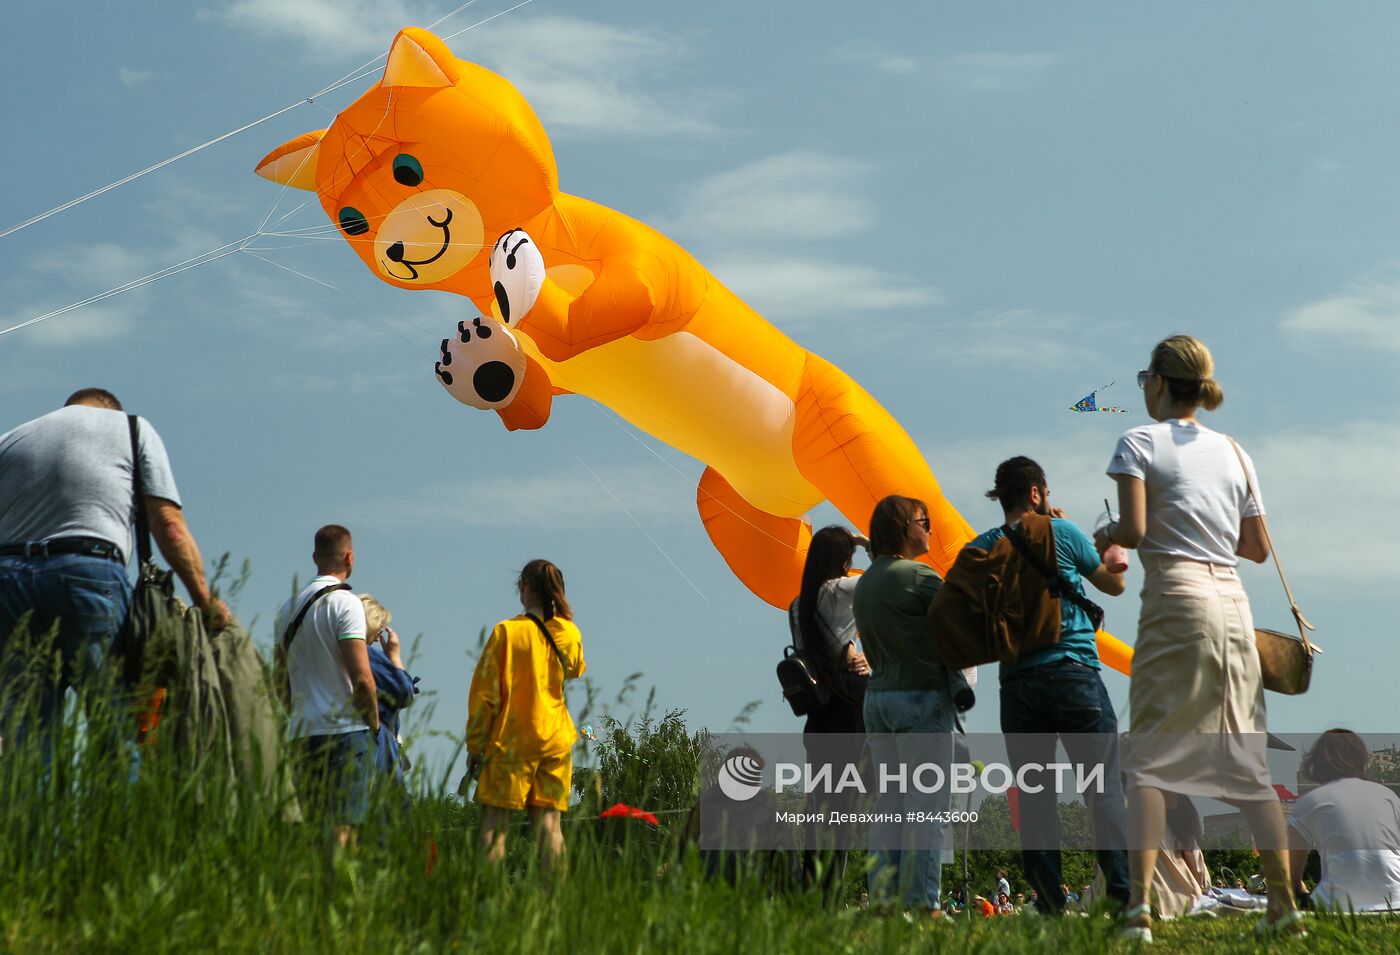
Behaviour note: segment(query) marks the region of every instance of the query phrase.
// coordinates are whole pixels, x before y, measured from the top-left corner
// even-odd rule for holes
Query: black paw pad
[[[486,402],[496,402],[504,400],[510,393],[515,383],[515,372],[502,361],[488,361],[479,366],[473,376],[473,386],[478,395]]]
[[[436,373],[446,385],[451,386],[453,383],[453,377],[451,373],[443,370],[441,361],[440,363],[435,363],[435,371]]]
[[[473,326],[479,338],[483,339],[487,339],[492,335],[492,329],[488,326],[482,325],[480,317],[473,320]]]
[[[508,324],[510,321],[510,309],[509,302],[506,291],[500,282],[494,283],[494,292],[503,322]]]

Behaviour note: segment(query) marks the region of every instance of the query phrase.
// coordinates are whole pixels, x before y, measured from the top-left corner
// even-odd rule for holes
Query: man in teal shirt
[[[1061,634],[1059,642],[1001,666],[1001,723],[1009,759],[1017,771],[1030,764],[1043,766],[1056,762],[1056,739],[1062,742],[1071,762],[1091,767],[1103,763],[1103,792],[1090,788],[1084,795],[1092,818],[1097,861],[1107,880],[1107,895],[1126,906],[1130,890],[1126,840],[1126,807],[1118,761],[1116,716],[1100,675],[1095,628],[1087,613],[1071,600],[1061,598]],[[994,488],[986,495],[1002,504],[1004,524],[977,537],[968,546],[988,549],[1030,511],[1051,518],[1059,574],[1065,585],[1083,597],[1085,579],[1107,595],[1120,595],[1125,587],[1122,574],[1111,573],[1103,564],[1088,536],[1048,503],[1049,489],[1044,471],[1035,461],[1019,455],[998,465]],[[1054,773],[1031,773],[1020,796],[1020,832],[1026,876],[1039,897],[1038,914],[1062,914],[1066,907],[1059,847],[1060,834]]]

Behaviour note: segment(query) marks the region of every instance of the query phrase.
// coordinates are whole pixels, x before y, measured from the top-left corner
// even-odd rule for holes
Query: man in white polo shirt
[[[319,574],[277,612],[276,624],[279,685],[290,713],[289,733],[298,767],[298,790],[309,817],[319,816],[334,827],[337,845],[351,844],[354,830],[366,817],[379,722],[375,687],[367,651],[364,606],[345,582],[353,570],[354,556],[350,531],[332,523],[316,532],[313,557]]]

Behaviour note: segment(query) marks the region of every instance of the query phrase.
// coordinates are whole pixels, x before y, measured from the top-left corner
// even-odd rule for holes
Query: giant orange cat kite
[[[472,407],[495,410],[508,429],[535,429],[547,423],[553,397],[575,392],[600,402],[639,428],[707,464],[696,493],[698,508],[708,535],[734,573],[761,599],[782,608],[796,596],[811,530],[803,515],[825,499],[863,529],[877,501],[891,493],[921,498],[930,508],[932,566],[943,572],[974,534],[947,500],[915,444],[888,412],[840,369],[787,338],[667,237],[619,212],[560,191],[552,147],[533,109],[507,80],[479,66],[459,60],[432,33],[409,27],[394,39],[382,80],[337,116],[329,129],[303,135],[268,154],[257,173],[280,184],[314,191],[351,246],[378,277],[401,288],[446,290],[470,297],[482,312],[443,343],[437,374],[449,392]],[[1130,650],[1101,633],[1105,661],[1126,671]]]

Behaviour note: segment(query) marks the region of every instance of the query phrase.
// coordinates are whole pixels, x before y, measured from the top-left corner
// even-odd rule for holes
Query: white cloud
[[[687,492],[658,465],[648,464],[609,468],[590,463],[593,472],[574,461],[571,466],[544,474],[461,481],[418,489],[410,497],[382,502],[375,508],[377,520],[395,526],[506,527],[518,530],[576,530],[629,522],[628,513],[640,523],[694,519],[693,488]]]
[[[1067,343],[1077,321],[1071,316],[1048,314],[1028,307],[984,311],[967,319],[955,318],[949,320],[944,334],[950,342],[955,342],[960,359],[970,362],[988,363],[1024,359],[1033,343],[1036,360],[1046,365],[1063,365],[1077,359],[1090,359],[1094,355],[1084,348]]]
[[[892,52],[869,42],[859,42],[842,47],[836,51],[835,57],[838,62],[866,66],[878,72],[896,76],[911,76],[920,73],[923,68],[921,61],[913,57]]]
[[[426,5],[406,3],[401,0],[235,0],[212,14],[234,25],[265,36],[301,40],[315,57],[331,60],[353,57],[365,57],[386,53],[393,36],[405,25],[425,21],[421,14]]]
[[[656,91],[661,81],[687,53],[680,44],[656,32],[569,17],[551,16],[508,16],[492,22],[468,43],[460,42],[459,55],[478,60],[507,77],[527,97],[548,129],[609,133],[653,134],[702,132],[711,128],[698,105],[705,97],[692,90],[671,99]]]
[[[769,318],[797,319],[843,313],[856,313],[939,305],[946,299],[939,289],[911,278],[890,273],[868,266],[823,259],[779,254],[755,254],[748,256],[722,259],[705,263],[720,281],[758,311]]]
[[[869,173],[863,164],[827,154],[798,151],[767,157],[704,179],[687,193],[676,219],[659,224],[665,231],[691,236],[709,243],[729,239],[754,240],[763,239],[794,240],[842,236],[868,229],[874,221],[874,211],[862,194],[861,181]]]
[[[1400,351],[1400,282],[1378,281],[1359,285],[1347,293],[1315,301],[1299,308],[1281,324],[1287,332],[1318,342],[1359,346],[1369,350]]]
[[[96,304],[59,315],[12,333],[15,337],[30,345],[48,348],[85,347],[112,341],[122,337],[136,326],[138,309],[135,303],[128,302],[117,304]],[[49,312],[51,308],[36,308],[31,311],[10,313],[0,318],[0,328],[7,328]]]
[[[1306,170],[1307,178],[1314,184],[1322,185],[1333,181],[1349,169],[1347,164],[1331,156],[1323,154],[1313,158],[1307,165]]]
[[[132,70],[124,67],[118,69],[118,79],[126,88],[133,89],[143,86],[155,75],[150,71],[142,71]]]
[[[1059,59],[1058,54],[1045,52],[1032,53],[978,52],[953,56],[938,63],[937,74],[944,82],[959,90],[975,93],[1005,93],[1020,92],[1031,88]]]
[[[798,320],[809,317],[932,306],[944,303],[944,294],[933,284],[860,261],[862,254],[878,258],[878,245],[843,257],[793,250],[793,246],[843,238],[872,230],[878,218],[862,186],[870,171],[863,163],[820,152],[796,151],[767,157],[715,174],[701,181],[681,197],[677,213],[649,218],[662,230],[697,252],[702,263],[723,283],[762,314],[773,319]]]
[[[486,17],[475,10],[464,11],[433,29],[463,59],[480,63],[506,76],[526,96],[549,130],[647,134],[706,131],[710,128],[697,105],[705,97],[691,90],[673,100],[655,91],[675,60],[685,58],[685,47],[653,31],[570,17],[538,15],[528,8],[502,16],[457,37],[451,35]],[[402,0],[235,0],[212,15],[261,35],[299,40],[315,56],[333,62],[385,54],[396,32],[407,24],[426,24],[442,11],[425,3]]]
[[[40,271],[54,273],[70,281],[92,289],[90,294],[103,290],[97,286],[115,286],[129,282],[181,259],[158,261],[156,255],[148,250],[139,250],[110,242],[67,247],[59,255],[46,257],[34,263],[33,267]]]
[[[1396,568],[1400,566],[1400,537],[1378,530],[1375,479],[1400,472],[1400,420],[1351,422],[1329,429],[1292,427],[1251,442],[1241,439],[1256,463],[1270,526],[1291,577],[1310,577],[1342,588],[1367,587],[1393,589]],[[1286,611],[1277,618],[1287,621]],[[1279,626],[1261,621],[1260,626]],[[1283,607],[1281,594],[1276,606]]]

